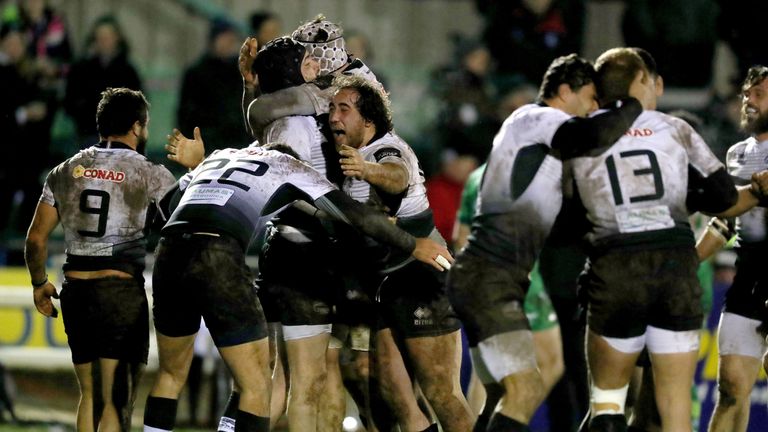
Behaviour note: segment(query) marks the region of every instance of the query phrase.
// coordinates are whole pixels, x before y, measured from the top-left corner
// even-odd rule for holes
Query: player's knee
[[[718,380],[718,403],[721,407],[728,408],[736,406],[742,403],[749,395],[751,391],[751,386],[748,386],[740,380],[721,376]]]
[[[549,352],[537,359],[542,376],[547,376],[552,383],[556,382],[564,375],[565,367],[562,352],[559,350]]]
[[[455,396],[454,386],[452,384],[452,380],[448,378],[444,379],[437,379],[420,381],[420,385],[425,396],[432,404],[444,404]]]

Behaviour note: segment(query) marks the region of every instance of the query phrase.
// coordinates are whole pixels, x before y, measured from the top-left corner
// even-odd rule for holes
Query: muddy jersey
[[[610,148],[598,149],[588,156],[573,159],[572,168],[578,193],[592,228],[586,237],[593,246],[631,246],[651,243],[668,246],[693,245],[694,239],[688,222],[689,210],[686,202],[689,189],[689,178],[706,179],[723,169],[723,165],[717,160],[701,137],[683,120],[655,111],[644,111],[625,134]]]
[[[429,209],[429,204],[426,193],[424,174],[420,168],[418,160],[411,147],[398,136],[392,133],[387,133],[382,137],[359,149],[359,153],[365,161],[379,163],[390,163],[400,165],[407,171],[409,182],[408,187],[403,193],[395,195],[387,193],[364,181],[349,177],[345,179],[342,188],[344,192],[358,202],[370,202],[388,207],[390,215],[403,218],[412,217]]]
[[[358,150],[363,159],[369,162],[397,164],[406,169],[409,181],[407,189],[399,194],[391,194],[381,190],[365,181],[349,177],[345,178],[342,187],[343,192],[355,200],[377,208],[386,209],[388,214],[395,217],[397,226],[416,237],[428,237],[437,242],[445,245],[445,241],[435,228],[432,210],[430,208],[426,193],[424,174],[419,165],[418,159],[410,146],[395,133],[388,133]],[[408,254],[391,249],[382,272],[388,273],[398,269],[414,259]],[[384,255],[380,246],[376,246],[370,251],[378,250]],[[370,241],[368,246],[377,244]]]
[[[107,269],[121,270],[139,276],[143,272],[146,252],[146,230],[149,217],[164,193],[173,186],[175,179],[166,168],[153,162],[126,145],[118,142],[103,142],[80,152],[53,169],[48,175],[40,201],[56,207],[65,235],[67,261],[63,270],[89,271]]]
[[[738,236],[736,269],[737,271],[732,284],[726,295],[725,310],[729,312],[755,319],[763,319],[766,310],[762,307],[768,288],[768,282],[764,268],[768,251],[768,216],[764,201],[760,205],[739,216],[737,227]],[[731,146],[726,157],[726,165],[729,173],[737,184],[749,184],[752,173],[768,169],[768,141],[759,142],[752,137]]]
[[[556,218],[562,202],[562,162],[551,154],[552,141],[557,129],[572,117],[559,109],[533,104],[529,104],[518,109],[504,122],[495,138],[480,189],[476,212],[465,253],[486,257],[502,265],[514,262],[526,268],[532,267],[538,253]]]
[[[741,185],[749,184],[753,173],[768,169],[768,141],[758,142],[753,136],[746,140],[733,145],[728,151],[726,158],[726,166],[735,183]],[[751,248],[760,245],[765,252],[767,235],[766,212],[765,207],[755,207],[740,216],[738,225],[739,243],[741,247]]]
[[[235,237],[245,249],[254,237],[263,229],[271,217],[298,199],[304,199],[311,203],[323,195],[335,189],[324,177],[307,165],[281,152],[252,146],[242,149],[225,149],[212,153],[200,166],[180,179],[179,187],[184,193],[162,232],[208,232],[228,234]]]
[[[322,151],[322,143],[326,141],[321,131],[321,127],[313,116],[289,116],[277,120],[269,124],[265,130],[262,141],[264,144],[277,142],[286,144],[292,148],[299,156],[301,160],[308,163],[325,177],[326,171],[326,159]]]

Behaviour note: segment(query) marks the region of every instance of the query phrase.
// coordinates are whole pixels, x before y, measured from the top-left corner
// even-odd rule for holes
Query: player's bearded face
[[[143,155],[145,154],[146,146],[148,139],[148,122],[147,125],[143,126],[141,134],[137,138],[137,146],[136,151]]]
[[[329,120],[335,143],[337,146],[346,145],[356,148],[360,148],[363,144],[365,129],[365,121],[357,109],[356,104],[359,94],[354,90],[345,88],[338,91],[334,97],[330,107]]]
[[[741,120],[741,126],[744,131],[754,135],[756,135],[768,132],[768,79],[765,79],[759,83],[743,91],[742,99]]]

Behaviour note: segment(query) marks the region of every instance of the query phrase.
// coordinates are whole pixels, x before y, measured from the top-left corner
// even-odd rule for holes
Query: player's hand
[[[55,287],[49,280],[43,285],[33,289],[33,300],[38,312],[47,317],[57,318],[58,312],[52,302],[51,298],[60,298]]]
[[[751,188],[754,193],[760,196],[768,196],[768,170],[758,172],[754,173],[751,178]]]
[[[447,248],[436,242],[428,238],[416,238],[416,247],[412,253],[412,256],[416,259],[430,265],[439,271],[443,271],[449,269],[454,260]]]
[[[196,168],[205,158],[205,149],[201,134],[199,127],[195,127],[193,133],[195,139],[190,139],[184,136],[179,130],[174,128],[172,134],[167,136],[167,143],[165,148],[168,153],[167,158],[176,162],[185,167],[192,169]]]
[[[358,150],[348,145],[342,145],[338,152],[342,156],[340,160],[341,167],[344,175],[348,177],[353,177],[359,180],[365,180],[366,168],[366,162],[360,154]]]
[[[250,86],[254,87],[258,86],[258,78],[252,71],[252,66],[258,51],[258,43],[257,38],[247,37],[241,47],[238,58],[238,67],[245,86]]]

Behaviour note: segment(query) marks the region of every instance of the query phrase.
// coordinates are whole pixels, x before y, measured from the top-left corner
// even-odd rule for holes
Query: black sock
[[[268,432],[270,420],[269,417],[260,417],[238,409],[236,416],[235,432]]]
[[[627,432],[627,422],[624,414],[602,414],[604,415],[599,415],[592,418],[589,423],[589,432]]]
[[[144,412],[144,425],[158,429],[170,431],[174,428],[178,401],[174,399],[155,397],[149,396],[147,399]]]
[[[220,432],[231,432],[235,430],[236,419],[240,397],[239,393],[235,391],[232,391],[228,400],[221,418],[220,419],[217,431]]]
[[[420,432],[439,432],[438,426],[435,422],[434,424],[432,424],[427,428]]]
[[[495,412],[488,423],[487,432],[531,432],[528,426],[502,414],[499,412]]]

